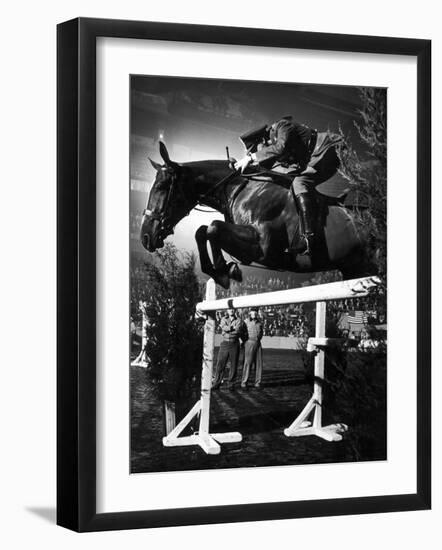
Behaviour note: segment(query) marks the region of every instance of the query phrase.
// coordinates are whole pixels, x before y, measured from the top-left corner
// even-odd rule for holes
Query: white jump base
[[[221,450],[220,443],[232,443],[242,441],[242,436],[239,432],[217,433],[209,433],[210,401],[214,355],[215,327],[215,312],[219,310],[312,302],[316,302],[316,325],[315,336],[308,340],[308,351],[315,353],[314,378],[315,379],[312,396],[301,412],[291,425],[283,431],[287,437],[296,437],[314,435],[330,442],[340,441],[348,428],[345,424],[322,425],[322,382],[324,378],[325,352],[327,347],[340,344],[343,340],[327,338],[325,334],[326,324],[326,302],[331,300],[355,298],[366,296],[381,283],[379,277],[367,277],[357,279],[294,289],[216,300],[216,286],[211,278],[206,285],[206,299],[197,305],[197,312],[206,314],[201,385],[201,397],[187,414],[167,436],[163,438],[163,445],[168,447],[198,445],[208,454],[219,454]],[[199,416],[199,431],[189,436],[181,436],[182,432],[196,416]]]
[[[238,432],[231,432],[219,434],[214,433],[210,434],[201,425],[201,418],[204,416],[201,414],[203,399],[202,397],[181,421],[167,436],[163,438],[163,446],[181,446],[198,445],[208,454],[219,454],[221,449],[219,443],[230,443],[242,441],[242,435]],[[180,437],[180,434],[193,418],[201,413],[200,420],[200,431],[196,434]]]
[[[148,363],[146,359],[146,353],[143,348],[142,350],[136,358],[131,362],[131,366],[134,366],[146,368],[148,367]]]
[[[147,339],[147,329],[148,321],[147,314],[143,307],[140,306],[140,310],[142,315],[142,335],[141,350],[137,357],[131,362],[131,366],[134,366],[146,368],[149,366],[148,359],[146,351]]]

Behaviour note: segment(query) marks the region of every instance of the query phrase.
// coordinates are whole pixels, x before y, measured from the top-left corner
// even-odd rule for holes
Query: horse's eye
[[[166,189],[168,185],[167,181],[158,181],[155,186],[155,189],[161,191]]]

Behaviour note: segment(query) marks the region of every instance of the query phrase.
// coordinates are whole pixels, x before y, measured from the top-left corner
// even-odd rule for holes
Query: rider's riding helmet
[[[259,145],[263,143],[268,139],[269,131],[270,127],[266,125],[262,125],[243,134],[239,138],[248,152],[252,153],[257,151]]]

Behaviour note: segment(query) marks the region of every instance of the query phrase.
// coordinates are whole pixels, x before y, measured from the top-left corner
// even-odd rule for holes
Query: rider
[[[240,138],[246,146],[248,150],[247,154],[235,164],[235,168],[243,171],[251,164],[255,164],[293,176],[292,188],[302,222],[302,236],[305,242],[304,248],[300,251],[294,249],[292,243],[289,248],[289,252],[300,252],[311,256],[316,244],[317,206],[315,195],[315,187],[335,174],[339,166],[339,160],[336,147],[343,140],[339,135],[328,132],[320,132],[294,120],[292,116],[286,116],[270,125],[261,127],[245,134]]]

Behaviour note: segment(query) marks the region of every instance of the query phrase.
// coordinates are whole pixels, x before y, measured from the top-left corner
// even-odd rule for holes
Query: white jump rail
[[[209,432],[210,410],[210,401],[214,355],[215,333],[215,312],[221,310],[253,307],[274,306],[299,303],[316,302],[316,326],[315,337],[309,339],[308,350],[315,353],[314,387],[312,397],[292,424],[283,431],[286,436],[292,437],[315,435],[329,441],[338,441],[342,439],[342,433],[348,429],[345,424],[336,424],[322,427],[322,382],[324,378],[325,348],[338,342],[325,336],[326,318],[326,302],[331,300],[348,299],[366,296],[382,282],[374,276],[319,285],[252,295],[216,300],[216,287],[212,279],[207,282],[205,300],[197,305],[197,311],[206,315],[204,334],[202,375],[201,382],[201,397],[189,412],[163,440],[163,446],[179,446],[198,445],[208,454],[220,454],[220,443],[239,442],[243,439],[239,432],[233,432],[217,434]],[[199,415],[199,430],[192,435],[179,437],[196,415]],[[313,414],[312,421],[307,419]]]
[[[253,307],[275,306],[302,303],[345,299],[365,296],[374,288],[380,284],[380,279],[376,277],[361,278],[318,285],[251,295],[214,300],[207,300],[197,304],[196,309],[201,312],[208,312],[222,310]]]

